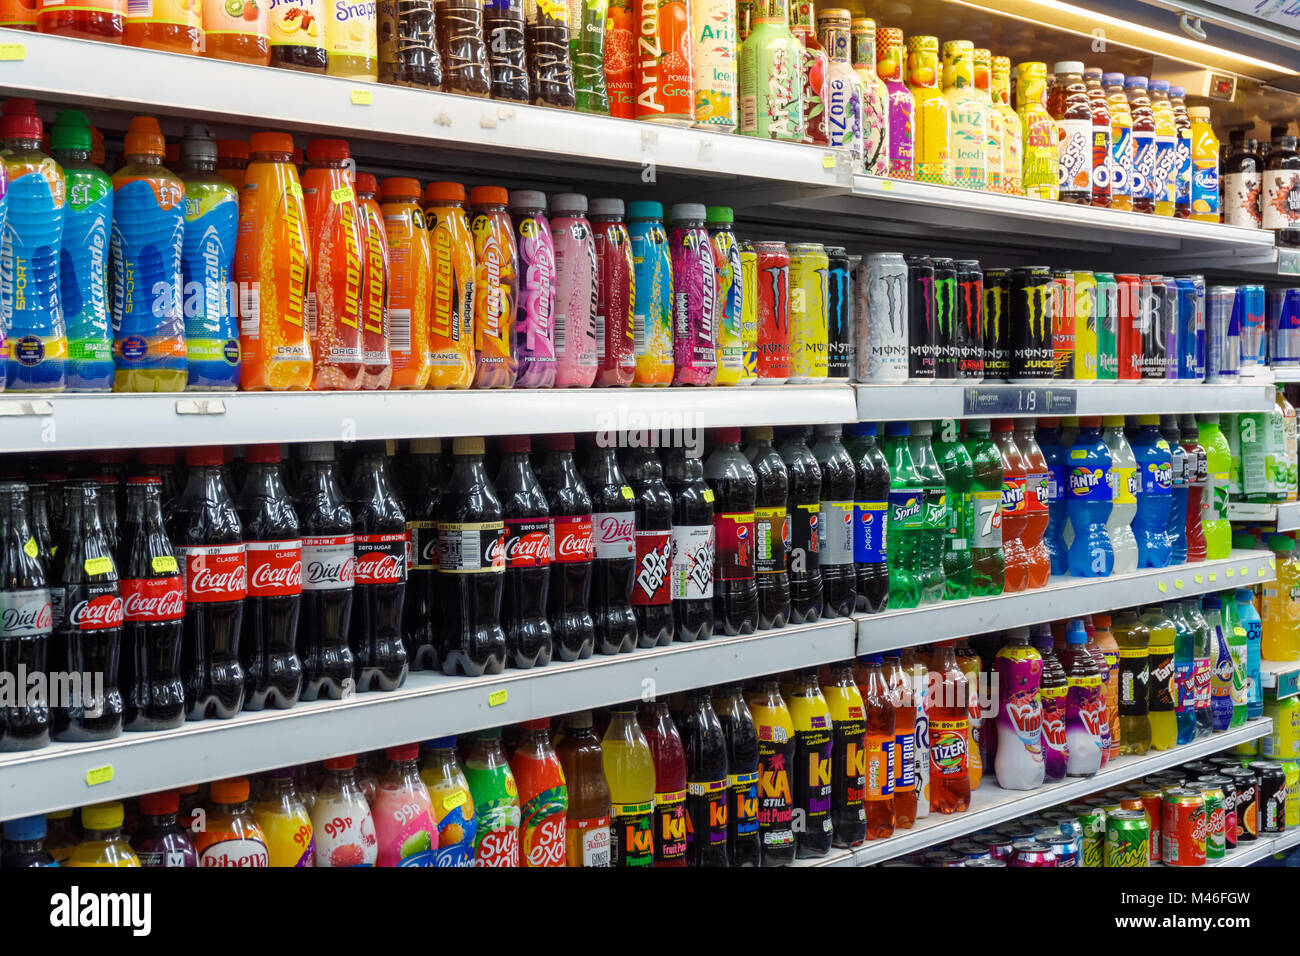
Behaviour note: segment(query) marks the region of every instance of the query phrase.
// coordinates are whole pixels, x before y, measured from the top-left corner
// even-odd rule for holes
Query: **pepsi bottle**
[[[592,525],[593,547],[591,609],[595,627],[597,649],[604,654],[630,653],[636,646],[638,638],[637,621],[632,605],[636,560],[635,525],[635,495],[620,469],[615,449],[597,442],[589,449],[581,475],[592,501]]]
[[[595,643],[595,627],[590,608],[593,549],[592,509],[590,497],[579,475],[574,459],[574,439],[572,434],[546,436],[544,440],[546,451],[539,459],[536,473],[548,500],[553,561],[548,600],[548,612],[557,656],[564,661],[583,659],[591,656]]]
[[[752,633],[757,628],[758,606],[754,567],[754,511],[758,481],[752,467],[739,449],[740,429],[722,428],[714,431],[714,448],[705,464],[705,474],[714,495],[714,520],[715,534],[714,607],[715,629],[729,635]]]
[[[821,507],[820,512],[822,535],[818,560],[822,574],[824,608],[826,616],[849,616],[856,607],[856,571],[854,563],[853,524],[857,477],[856,469],[841,441],[841,425],[827,424],[816,427],[817,440],[813,452],[821,469]]]
[[[758,625],[760,629],[785,626],[790,616],[790,583],[786,565],[789,529],[787,506],[789,480],[785,464],[773,444],[773,430],[769,425],[746,429],[748,441],[745,452],[757,479],[754,530],[755,556],[755,576],[758,598]]]
[[[518,668],[549,665],[553,655],[553,635],[547,616],[547,603],[552,560],[547,499],[528,460],[531,443],[529,436],[505,436],[499,442],[500,464],[495,483],[503,510],[505,530],[504,596],[501,616],[505,634],[507,663]]]
[[[819,558],[821,493],[821,467],[806,442],[812,431],[806,426],[795,426],[786,430],[780,448],[780,455],[786,466],[789,477],[788,514],[791,528],[788,540],[787,562],[791,594],[791,624],[819,621],[823,608],[823,589]]]
[[[675,627],[670,587],[672,560],[672,523],[674,500],[663,478],[663,468],[654,451],[648,447],[628,450],[624,463],[624,471],[634,495],[636,567],[633,580],[632,605],[637,625],[639,647],[668,646],[674,639]]]
[[[687,642],[710,638],[713,632],[714,564],[714,504],[711,490],[705,481],[703,465],[697,451],[674,447],[667,450],[663,462],[666,482],[673,497],[673,533],[670,591],[673,604],[676,635],[677,640]]]
[[[877,427],[875,423],[855,423],[845,427],[848,438],[844,444],[855,469],[855,482],[852,541],[856,586],[856,609],[869,613],[878,613],[886,609],[889,595],[889,579],[886,532],[890,479],[888,463],[876,441]]]
[[[354,677],[358,691],[376,690],[393,691],[404,683],[408,670],[407,650],[402,638],[402,616],[406,585],[406,523],[389,470],[389,448],[386,442],[366,442],[362,448],[354,480],[350,504],[353,516],[356,562],[354,576],[353,606],[348,641],[354,657]]]

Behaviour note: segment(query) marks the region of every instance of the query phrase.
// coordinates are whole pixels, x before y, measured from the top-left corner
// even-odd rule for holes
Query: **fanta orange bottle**
[[[475,287],[477,268],[474,239],[470,230],[464,187],[457,183],[435,182],[429,184],[424,193],[424,218],[428,229],[432,270],[432,296],[428,335],[431,370],[428,385],[432,388],[469,388],[475,376]]]
[[[382,214],[377,199],[378,185],[375,177],[367,172],[356,175],[356,192],[360,215],[364,269],[361,316],[364,369],[362,387],[366,389],[387,389],[392,378],[392,363],[389,350],[388,290],[389,252]]]
[[[193,5],[202,2],[203,52],[206,57],[266,66],[270,60],[268,32],[270,1],[266,0],[188,0]],[[168,0],[153,0],[155,5]],[[187,0],[169,0],[176,3],[183,3]]]
[[[423,389],[430,378],[429,317],[431,298],[431,258],[429,238],[423,214],[419,206],[420,188],[417,179],[395,177],[382,180],[380,187],[382,221],[388,245],[388,310],[389,346],[392,362],[391,387],[401,389]]]
[[[202,24],[202,0],[152,0],[148,3],[128,4],[125,31],[125,41],[127,45],[170,52],[197,55],[203,52],[204,32]]]
[[[517,372],[517,363],[512,346],[517,285],[517,255],[512,223],[506,208],[508,193],[503,187],[474,187],[470,194],[472,217],[471,225],[477,266],[475,292],[475,333],[476,367],[474,386],[480,388],[513,388]]]
[[[314,375],[311,387],[315,390],[360,388],[363,365],[361,323],[364,259],[361,214],[349,171],[350,161],[348,143],[337,139],[318,139],[310,142],[307,151],[308,165],[302,181],[311,251],[312,272],[307,299],[307,327],[312,346]]]
[[[126,0],[83,0],[75,6],[65,6],[61,4],[43,3],[36,15],[37,27],[40,32],[120,44],[123,40],[125,19],[128,4]]]
[[[971,786],[969,767],[970,739],[968,681],[955,659],[954,641],[946,641],[935,645],[929,677],[929,692],[926,703],[929,725],[930,812],[949,814],[967,810],[970,802]]]
[[[1003,419],[993,422],[993,440],[1002,457],[1004,475],[1001,510],[1003,548],[1005,555],[1005,592],[1023,591],[1028,586],[1030,559],[1022,538],[1026,531],[1028,518],[1027,491],[1028,468],[1024,458],[1014,439],[1012,419]]]
[[[241,387],[246,390],[306,390],[312,379],[312,356],[306,324],[306,302],[312,266],[302,188],[290,159],[294,148],[291,137],[286,133],[262,132],[251,135],[251,159],[241,191],[234,274],[240,291]]]

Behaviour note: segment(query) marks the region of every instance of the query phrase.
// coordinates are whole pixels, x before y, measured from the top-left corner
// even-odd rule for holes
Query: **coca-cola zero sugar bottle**
[[[703,465],[696,450],[675,447],[667,450],[664,462],[665,478],[673,498],[673,534],[670,591],[673,604],[677,640],[687,642],[708,638],[713,634],[714,560],[714,494],[705,481]]]
[[[540,457],[536,472],[548,500],[553,558],[548,606],[556,656],[565,661],[584,659],[592,654],[595,642],[595,627],[590,610],[593,545],[591,499],[578,473],[573,454],[574,439],[572,434],[548,435],[544,440],[545,453]]]
[[[351,503],[354,521],[356,558],[354,599],[348,639],[354,654],[354,674],[358,690],[394,690],[405,681],[408,669],[407,651],[402,639],[402,615],[406,586],[406,522],[388,469],[389,450],[383,441],[364,444],[355,477]]]
[[[404,500],[407,536],[407,583],[403,614],[403,639],[406,646],[410,671],[437,669],[439,665],[435,637],[440,616],[437,585],[438,577],[437,516],[447,475],[442,459],[442,441],[434,439],[412,439],[409,444],[406,466],[407,490]]]
[[[715,429],[713,450],[705,464],[705,475],[714,496],[715,555],[714,592],[715,629],[729,635],[752,633],[757,625],[758,609],[754,565],[754,511],[758,481],[751,465],[739,448],[740,428]]]
[[[507,664],[521,668],[549,665],[553,654],[552,630],[546,613],[552,560],[548,504],[545,495],[528,460],[532,440],[527,436],[506,436],[499,441],[500,463],[495,486],[503,508],[505,531],[504,597],[501,617],[507,644]]]
[[[632,594],[636,563],[634,492],[624,477],[618,463],[615,448],[596,442],[588,451],[581,475],[592,500],[593,557],[590,607],[596,630],[596,647],[602,654],[630,653],[637,645],[637,622],[632,605]]]
[[[673,497],[663,479],[663,468],[654,451],[648,448],[631,448],[625,457],[624,471],[634,493],[636,566],[633,582],[632,603],[639,634],[639,646],[646,648],[671,644],[675,630],[670,585],[672,558],[672,537]]]
[[[0,531],[3,535],[3,549],[0,553],[0,677],[25,691],[12,701],[0,701],[0,753],[41,748],[49,742],[50,716],[47,696],[38,684],[29,694],[26,680],[46,672],[48,645],[53,627],[53,616],[46,569],[40,558],[31,528],[27,485],[20,481],[2,481],[0,485]]]

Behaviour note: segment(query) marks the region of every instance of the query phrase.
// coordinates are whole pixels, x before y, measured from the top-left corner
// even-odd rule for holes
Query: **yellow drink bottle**
[[[1294,540],[1278,535],[1269,538],[1269,544],[1275,556],[1276,580],[1263,584],[1262,625],[1260,655],[1262,659],[1270,661],[1300,661],[1300,561],[1297,557]]]
[[[1016,99],[1022,134],[1022,182],[1024,195],[1055,201],[1059,199],[1059,182],[1057,166],[1057,140],[1055,124],[1045,105],[1047,67],[1045,62],[1023,62],[1017,65]]]
[[[1148,628],[1140,619],[1135,609],[1116,612],[1113,618],[1112,632],[1119,649],[1119,707],[1121,738],[1120,754],[1146,754],[1151,742],[1151,729],[1149,717],[1149,654],[1150,634]]]
[[[124,816],[123,803],[114,801],[82,808],[81,819],[84,832],[82,839],[64,865],[71,867],[140,867],[139,859],[121,832]]]
[[[974,51],[972,41],[956,40],[943,43],[943,94],[949,105],[950,119],[950,144],[954,185],[979,190],[987,189],[987,166],[988,133],[985,110],[975,83]]]
[[[951,116],[949,103],[939,88],[939,38],[932,36],[915,36],[907,38],[908,63],[907,68],[907,82],[915,103],[914,124],[915,180],[943,185],[953,185],[953,176],[950,141]]]
[[[653,756],[631,705],[621,705],[611,711],[610,722],[602,742],[602,761],[609,789],[611,809],[611,864],[616,867],[651,867],[654,861],[653,830],[654,795],[656,783]]]
[[[985,134],[986,189],[991,192],[1005,193],[1004,143],[1006,136],[1003,118],[992,99],[991,90],[992,54],[988,49],[978,48],[973,51],[975,89],[984,117]]]
[[[795,839],[792,825],[793,803],[791,776],[795,770],[794,759],[795,734],[793,720],[775,679],[765,678],[746,691],[745,697],[758,738],[759,804],[759,819],[763,865],[768,866],[792,863],[795,856]]]
[[[311,818],[307,807],[295,789],[293,767],[272,770],[254,809],[254,816],[266,839],[270,867],[314,866],[315,851]]]
[[[1002,192],[1013,195],[1024,195],[1022,174],[1023,152],[1023,132],[1020,117],[1011,105],[1010,86],[1011,63],[1009,57],[995,56],[991,60],[990,93],[992,105],[1001,118],[1002,148]]]
[[[1192,107],[1187,110],[1191,125],[1192,168],[1191,173],[1191,209],[1190,218],[1197,221],[1218,223],[1220,219],[1219,189],[1220,175],[1219,163],[1220,153],[1220,144],[1210,124],[1210,111],[1208,107]]]
[[[328,75],[377,82],[378,78],[378,46],[375,4],[355,4],[348,0],[326,0],[328,16],[325,32]]]
[[[982,717],[983,711],[979,690],[983,683],[981,679],[982,662],[977,652],[970,647],[966,639],[960,639],[954,650],[958,666],[966,676],[970,695],[968,705],[970,724],[970,739],[968,749],[968,773],[971,790],[976,790],[982,780],[982,747],[985,728]]]
[[[1174,680],[1176,628],[1158,605],[1144,608],[1141,620],[1147,627],[1149,634],[1148,659],[1148,717],[1151,747],[1157,750],[1171,750],[1177,743],[1177,720],[1174,707],[1177,693]]]
[[[1154,80],[1150,84],[1151,107],[1155,117],[1156,164],[1155,171],[1155,215],[1174,217],[1177,182],[1177,146],[1178,132],[1176,116],[1168,95],[1168,81]]]

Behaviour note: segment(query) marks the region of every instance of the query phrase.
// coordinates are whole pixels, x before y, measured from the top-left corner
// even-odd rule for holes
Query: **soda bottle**
[[[429,381],[431,369],[430,327],[433,277],[432,244],[419,203],[421,192],[418,180],[404,177],[388,177],[379,184],[380,210],[388,263],[388,344],[392,367],[391,388],[424,389]],[[409,51],[412,56],[420,56],[420,51],[414,48]],[[419,16],[418,9],[407,15],[413,18]],[[435,64],[437,60],[436,51],[431,50]],[[432,9],[428,10],[431,30]]]
[[[500,464],[495,483],[500,498],[505,527],[503,598],[501,614],[505,636],[507,662],[516,667],[525,668],[549,664],[553,654],[553,635],[547,615],[547,603],[552,557],[547,499],[529,463],[530,442],[529,436],[505,436],[499,440]]]
[[[1044,454],[1037,442],[1033,419],[1015,419],[1014,438],[1026,466],[1026,483],[1025,487],[1026,517],[1025,532],[1022,540],[1029,562],[1028,585],[1031,589],[1045,586],[1051,573],[1051,555],[1044,539],[1050,515],[1049,510],[1051,473]]]
[[[614,446],[597,441],[588,451],[581,476],[592,499],[592,533],[594,548],[592,567],[591,609],[595,623],[596,647],[604,654],[631,652],[638,644],[638,625],[632,604],[637,564],[635,494],[620,469]]]
[[[960,423],[954,419],[945,419],[938,422],[938,437],[933,448],[945,480],[946,526],[942,556],[945,582],[944,600],[965,599],[971,595],[974,577],[972,543],[975,515],[969,509],[972,504],[973,463],[968,448],[961,442]]]
[[[562,867],[566,865],[566,816],[568,805],[566,778],[550,739],[550,720],[546,717],[522,723],[523,733],[511,759],[511,768],[519,789],[520,815],[519,838],[520,865],[524,867]]]
[[[307,805],[295,788],[293,766],[273,770],[261,781],[260,792],[253,806],[254,817],[266,840],[269,867],[310,867],[315,865],[315,843],[310,814]],[[170,797],[170,811],[173,827],[179,804],[178,796],[174,790],[167,793],[151,795],[154,799]],[[176,865],[174,864],[147,864],[142,853],[142,865]],[[181,830],[178,835],[188,839]]]
[[[548,614],[554,638],[555,650],[561,660],[569,661],[590,657],[595,643],[595,624],[590,610],[592,565],[594,555],[591,499],[578,473],[573,454],[574,439],[572,434],[547,436],[544,440],[547,451],[540,459],[536,471],[542,487],[547,496],[553,564],[549,586]]]
[[[687,765],[686,786],[687,855],[688,865],[700,867],[724,867],[730,865],[727,852],[729,795],[726,739],[706,688],[697,688],[686,692],[684,708],[677,720]]]
[[[1124,416],[1104,416],[1103,439],[1110,453],[1111,463],[1109,474],[1113,504],[1107,524],[1107,531],[1114,557],[1114,573],[1130,573],[1138,568],[1138,544],[1132,526],[1137,510],[1137,498],[1141,493],[1140,479],[1137,473],[1137,462],[1124,431]]]
[[[604,775],[601,742],[592,729],[591,711],[581,711],[569,715],[565,724],[565,733],[555,748],[567,788],[568,804],[565,824],[566,866],[571,867],[610,867],[610,791]]]
[[[1002,491],[1004,476],[1002,453],[991,439],[989,419],[969,419],[966,424],[965,448],[971,463],[971,480],[964,496],[972,564],[972,594],[979,596],[1001,594],[1005,583],[1005,556],[1002,545]]]
[[[1014,438],[1014,425],[1012,419],[999,419],[992,423],[993,441],[1000,454],[1003,472],[1001,511],[1003,548],[1005,557],[1004,591],[1022,591],[1028,586],[1030,562],[1024,539],[1028,522],[1027,484],[1028,465]]]
[[[1247,700],[1247,719],[1255,719],[1263,714],[1263,702],[1261,676],[1262,619],[1254,604],[1254,591],[1248,588],[1238,588],[1236,592],[1236,612],[1240,623],[1246,632],[1247,663],[1246,668]],[[1292,539],[1279,536],[1279,541]]]
[[[1170,507],[1165,529],[1166,536],[1170,544],[1170,566],[1187,563],[1186,517],[1190,482],[1189,469],[1190,457],[1180,443],[1180,434],[1175,415],[1161,415],[1160,420],[1160,433],[1169,447],[1171,464],[1170,479]]]
[[[447,475],[443,462],[441,439],[413,439],[409,442],[405,470],[408,486],[404,496],[407,542],[407,587],[403,610],[403,638],[411,671],[437,669],[439,665],[434,635],[436,622],[440,616],[437,587],[438,574],[437,515]]]
[[[38,815],[8,820],[3,823],[3,850],[0,854],[0,866],[5,868],[58,866],[59,865],[45,847],[47,825],[45,815]],[[191,846],[191,866],[196,865],[193,861],[193,851]]]
[[[406,522],[389,471],[385,442],[365,443],[357,462],[350,504],[354,522],[356,562],[353,612],[348,633],[354,659],[354,674],[358,690],[394,690],[405,681],[408,670],[407,650],[402,640],[402,615],[406,586]]]
[[[632,584],[631,603],[641,647],[666,646],[672,642],[675,630],[670,592],[672,552],[672,522],[673,498],[663,480],[663,468],[653,450],[649,448],[630,449],[625,459],[623,469],[634,496],[635,542],[635,564]]]
[[[322,697],[340,699],[353,688],[354,655],[348,641],[356,567],[353,516],[342,495],[332,443],[306,443],[300,449],[297,469],[295,502],[302,534],[302,611],[298,631],[298,656],[303,666],[302,700],[309,701]]]
[[[507,639],[500,622],[505,560],[506,531],[502,504],[487,476],[483,462],[484,446],[483,438],[455,438],[453,444],[455,462],[438,511],[439,584],[443,617],[439,637],[439,656],[444,674],[453,675],[459,671],[471,676],[501,673],[507,658]]]
[[[914,468],[923,488],[924,513],[922,530],[919,540],[917,573],[921,587],[921,604],[937,602],[944,599],[946,585],[943,566],[947,520],[946,484],[931,444],[932,422],[919,421],[911,424],[909,443]]]
[[[654,830],[656,801],[656,764],[645,735],[638,724],[635,707],[629,704],[612,706],[609,724],[602,741],[602,755],[604,774],[609,786],[611,809],[611,860],[614,867],[649,867],[655,864]],[[682,841],[686,837],[682,827]]]
[[[361,228],[361,246],[364,268],[362,274],[363,291],[361,301],[363,374],[361,388],[366,389],[389,389],[393,379],[389,298],[390,255],[382,210],[378,201],[379,185],[375,175],[368,173],[358,173],[354,177]]]
[[[1175,646],[1177,635],[1173,621],[1167,617],[1160,606],[1143,607],[1141,618],[1149,633],[1148,658],[1148,720],[1150,728],[1150,747],[1156,750],[1170,750],[1177,744],[1177,719],[1175,715]]]
[[[1198,414],[1198,442],[1205,450],[1207,476],[1201,498],[1201,526],[1206,546],[1206,559],[1215,560],[1227,557],[1231,549],[1231,525],[1227,518],[1228,482],[1231,454],[1219,425],[1219,414]],[[1189,531],[1189,560],[1192,548]],[[1189,518],[1191,511],[1191,504],[1189,499]]]
[[[653,757],[655,780],[653,832],[654,852],[654,867],[687,867],[688,828],[687,823],[687,760],[682,740],[665,701],[650,701],[642,704],[639,713],[639,723]]]
[[[791,605],[790,622],[796,624],[819,620],[823,613],[824,593],[820,566],[821,524],[821,467],[806,443],[811,431],[807,426],[796,426],[786,430],[780,449],[780,455],[789,475],[788,518],[790,525],[786,555],[790,581]]]
[[[1097,641],[1098,631],[1095,621],[1096,615],[1087,615],[1083,619],[1086,637],[1085,648],[1092,658],[1101,678],[1103,713],[1103,719],[1100,726],[1101,754],[1101,767],[1104,768],[1110,760],[1111,740],[1109,712],[1109,696],[1112,679],[1118,680],[1118,668],[1112,675],[1106,652]],[[1114,659],[1118,660],[1118,648],[1116,644]]]
[[[1077,61],[1063,61],[1055,64],[1053,81],[1047,96],[1047,107],[1056,123],[1059,200],[1077,204],[1092,204],[1093,151],[1092,146],[1093,119],[1091,104],[1083,77],[1084,63]]]
[[[315,843],[315,866],[337,868],[375,865],[378,853],[374,819],[367,799],[357,779],[357,759],[354,754],[324,760],[325,779],[317,791],[311,810],[311,822]]]
[[[902,757],[898,748],[897,694],[887,670],[892,672],[893,668],[878,653],[859,659],[858,686],[863,700],[865,719],[865,809],[866,839],[883,839],[892,835],[896,822],[896,794],[895,785],[899,778],[898,765]],[[837,735],[841,727],[836,720]],[[914,804],[909,811],[914,815]]]
[[[1209,736],[1213,731],[1212,681],[1214,644],[1208,621],[1203,612],[1201,598],[1188,598],[1183,601],[1183,611],[1193,632],[1193,659],[1192,680],[1196,722],[1196,738]]]
[[[1153,213],[1158,196],[1163,196],[1156,178],[1157,164],[1156,119],[1148,89],[1148,79],[1144,76],[1128,76],[1122,81],[1131,117],[1132,153],[1132,210],[1142,213]]]
[[[1091,577],[1104,577],[1111,575],[1115,559],[1108,530],[1108,521],[1111,515],[1112,485],[1108,477],[1111,470],[1111,453],[1101,436],[1101,419],[1097,417],[1081,417],[1078,436],[1069,453],[1069,486],[1067,512],[1073,532],[1069,553],[1069,573],[1074,576]]]
[[[1111,628],[1111,614],[1093,614],[1094,637],[1090,645],[1095,660],[1100,653],[1099,668],[1103,675],[1106,705],[1107,725],[1103,730],[1102,736],[1107,749],[1102,762],[1103,766],[1120,755],[1121,731],[1119,712],[1120,674],[1120,656],[1119,647]]]
[[[886,539],[892,542],[888,564],[889,576],[889,609],[916,607],[920,602],[922,582],[919,564],[922,533],[924,529],[924,491],[921,478],[915,469],[909,443],[909,425],[902,422],[888,422],[885,427],[885,438],[882,449],[887,459],[890,477],[890,491]]]
[[[885,741],[881,740],[880,757],[887,766],[892,764],[893,779],[887,783],[882,778],[876,786],[878,803],[883,802],[887,788],[891,793],[892,823],[901,829],[911,829],[917,815],[917,787],[915,742],[917,726],[916,698],[908,675],[902,667],[901,652],[893,651],[883,656],[883,674],[886,686],[886,698],[895,713],[892,746],[886,754]],[[868,776],[868,792],[872,792],[873,782]],[[859,658],[860,665],[867,658]],[[873,807],[868,806],[869,816]],[[878,816],[883,818],[883,809]]]
[[[819,556],[826,616],[850,616],[856,605],[856,571],[853,560],[853,522],[857,475],[855,466],[840,440],[841,425],[817,425],[817,441],[812,451],[821,469],[821,491]]]
[[[1231,659],[1232,669],[1231,692],[1232,712],[1229,728],[1235,728],[1245,724],[1248,705],[1248,652],[1246,631],[1240,620],[1234,592],[1224,592],[1219,598],[1222,609],[1223,631]]]
[[[831,847],[834,827],[831,813],[834,794],[832,776],[833,728],[827,703],[820,689],[815,668],[795,672],[788,694],[789,709],[794,728],[793,797],[793,825],[798,859],[824,857]]]
[[[714,568],[714,629],[728,635],[751,633],[757,625],[758,605],[755,577],[754,512],[757,489],[757,478],[751,465],[739,448],[740,432],[739,428],[721,428],[714,431],[714,447],[705,464],[705,474],[714,498],[715,559]]]
[[[1195,660],[1195,634],[1190,622],[1184,613],[1182,603],[1177,601],[1169,601],[1162,606],[1163,612],[1175,628],[1174,653],[1174,706],[1176,742],[1180,746],[1196,738],[1195,690],[1193,676]]]
[[[984,767],[984,754],[989,744],[985,739],[983,719],[983,704],[980,695],[983,684],[983,663],[978,653],[970,647],[966,638],[958,640],[955,645],[955,655],[958,665],[966,676],[969,690],[969,770],[972,790],[977,789],[982,779]]]
[[[744,451],[756,476],[754,540],[755,544],[755,578],[758,595],[758,628],[763,629],[784,626],[790,618],[791,608],[790,576],[786,561],[786,541],[790,531],[787,504],[789,496],[789,471],[773,444],[773,430],[769,425],[746,429],[747,445]]]
[[[184,570],[186,589],[182,665],[185,682],[186,718],[194,721],[208,716],[233,717],[244,705],[246,679],[240,660],[240,642],[244,602],[247,595],[246,564],[243,528],[221,473],[223,455],[220,446],[192,446],[187,450],[188,480],[167,521],[167,531]]]
[[[502,749],[500,728],[492,728],[476,733],[473,748],[465,763],[465,773],[473,799],[477,821],[474,865],[478,867],[515,867],[520,865],[519,829],[521,818],[519,791],[514,775]]]
[[[34,545],[26,484],[18,481],[2,481],[0,485],[0,532],[5,535],[4,548],[0,555],[0,655],[0,673],[39,675],[46,671],[47,646],[54,624],[46,567]],[[0,753],[44,747],[49,740],[50,716],[46,694],[39,692],[31,696],[24,694],[0,708]]]
[[[997,745],[994,769],[998,785],[1005,790],[1032,790],[1043,784],[1045,772],[1042,729],[1043,707],[1038,693],[1043,677],[1043,659],[1037,650],[1030,646],[1028,628],[1020,627],[1009,630],[994,660],[994,670],[997,676],[999,700],[996,722]]]
[[[664,465],[665,480],[674,499],[672,519],[672,561],[670,590],[674,611],[676,639],[685,642],[708,638],[713,634],[714,564],[714,493],[705,482],[703,466],[697,450],[690,453],[680,448],[669,449]]]
[[[1188,478],[1188,493],[1184,534],[1187,544],[1187,563],[1197,563],[1206,560],[1206,540],[1202,521],[1209,481],[1208,456],[1199,436],[1199,428],[1194,415],[1183,415],[1179,420],[1180,443],[1187,457],[1186,470]]]
[[[81,811],[82,837],[69,858],[63,865],[69,867],[140,867],[140,861],[122,833],[124,810],[121,802],[114,801],[85,807]]]
[[[760,865],[760,841],[758,809],[759,763],[759,741],[752,717],[743,697],[741,685],[737,683],[713,689],[712,703],[722,727],[725,740],[728,770],[727,851],[730,866],[753,867]]]
[[[551,230],[546,217],[546,195],[541,191],[517,190],[509,193],[509,210],[518,258],[518,294],[515,304],[512,350],[518,362],[518,373],[514,386],[524,388],[549,388],[555,384],[557,364],[554,322],[557,285],[557,257]]]
[[[758,743],[758,816],[762,866],[788,865],[794,861],[796,849],[795,838],[792,826],[794,806],[791,789],[791,777],[795,770],[795,732],[791,715],[782,696],[778,681],[774,678],[763,678],[746,691],[746,701],[757,733]]]
[[[435,388],[469,388],[476,375],[475,334],[475,280],[477,269],[474,237],[470,230],[464,186],[451,182],[434,182],[426,186],[423,199],[425,223],[429,232],[432,260],[431,308],[429,338],[429,348],[432,367],[428,385]]]
[[[594,200],[591,205],[591,217],[598,272],[596,311],[596,355],[599,368],[595,384],[599,386],[623,386],[632,384],[636,369],[633,312],[635,295],[633,254],[629,232],[624,220],[624,205],[621,199],[603,198]]]
[[[680,203],[672,207],[670,218],[672,225],[668,240],[672,255],[674,300],[673,337],[676,369],[672,385],[715,385],[717,372],[718,322],[720,307],[718,299],[717,272],[712,243],[704,226],[706,210],[702,204]]]
[[[1153,79],[1149,83],[1151,108],[1155,119],[1156,157],[1154,175],[1154,186],[1155,196],[1154,211],[1156,215],[1171,217],[1175,215],[1178,170],[1177,152],[1179,136],[1177,120],[1169,96],[1169,80]]]
[[[470,867],[473,863],[473,850],[477,833],[477,822],[474,803],[467,780],[456,754],[456,737],[440,737],[425,742],[422,768],[420,774],[430,793],[432,809],[438,829],[436,867]]]
[[[1114,618],[1114,636],[1119,648],[1119,675],[1120,753],[1126,754],[1144,755],[1150,747],[1152,732],[1149,716],[1150,696],[1150,629],[1139,617],[1137,611],[1130,609],[1117,612]]]
[[[1044,776],[1046,781],[1060,780],[1065,776],[1068,760],[1068,744],[1065,721],[1066,700],[1068,692],[1067,677],[1054,649],[1051,631],[1045,624],[1040,629],[1035,628],[1032,634],[1032,644],[1043,660],[1042,675],[1038,695],[1042,706],[1042,730],[1041,739],[1044,762]]]
[[[1066,649],[1061,656],[1060,663],[1066,674],[1067,688],[1065,722],[1068,750],[1067,775],[1087,777],[1095,775],[1100,767],[1102,744],[1102,723],[1106,720],[1104,691],[1095,661],[1086,648],[1087,637],[1083,622],[1073,618],[1068,624]]]
[[[204,826],[197,831],[195,842],[200,867],[268,867],[270,863],[266,836],[249,805],[250,787],[247,777],[238,777],[213,782],[209,788],[210,805],[207,809]]]
[[[131,837],[131,846],[142,867],[198,867],[198,854],[190,834],[178,824],[179,795],[176,790],[143,795],[139,798],[140,822]],[[40,819],[42,836],[44,835],[45,821],[44,817]],[[306,865],[310,865],[312,856],[308,856]],[[270,865],[278,865],[273,857]],[[7,821],[6,831],[10,823],[19,821]],[[308,818],[307,825],[310,834],[310,822]],[[6,859],[4,865],[10,865]]]
[[[564,193],[552,197],[550,224],[553,240],[556,276],[554,328],[556,368],[555,387],[588,387],[594,383],[598,368],[595,318],[599,291],[599,267],[592,225],[587,217],[588,201],[583,194]]]
[[[1170,564],[1172,545],[1168,536],[1169,512],[1172,502],[1172,456],[1167,442],[1159,431],[1159,417],[1152,415],[1139,416],[1139,431],[1134,437],[1132,449],[1136,461],[1140,491],[1133,527],[1137,543],[1139,567],[1164,567]]]
[[[852,533],[856,582],[857,610],[878,613],[886,609],[889,595],[889,575],[886,545],[890,482],[888,463],[876,440],[878,430],[875,423],[853,423],[844,427],[848,436],[845,446],[855,467],[856,476]]]
[[[1211,711],[1213,733],[1229,730],[1235,708],[1233,693],[1238,674],[1232,655],[1222,609],[1222,600],[1216,595],[1208,595],[1201,599],[1209,635],[1209,650],[1212,670],[1211,685]]]
[[[929,689],[927,704],[929,747],[929,811],[947,814],[966,811],[970,803],[971,779],[969,770],[970,748],[970,690],[966,676],[958,665],[954,651],[955,641],[946,641],[936,644],[929,667]]]
[[[866,668],[861,669],[856,682],[853,663],[846,661],[823,666],[819,680],[829,711],[833,730],[831,762],[832,789],[831,818],[834,846],[852,846],[861,844],[868,834],[867,803],[869,782],[879,790],[883,788],[887,777],[889,786],[885,795],[891,799],[887,824],[892,828],[892,769],[893,718],[891,710],[888,722],[888,750],[881,730],[883,718],[875,723],[876,739],[868,741],[867,713],[863,703],[868,684]],[[879,675],[875,688],[877,694],[888,694],[883,677]],[[882,824],[878,813],[875,823]]]

